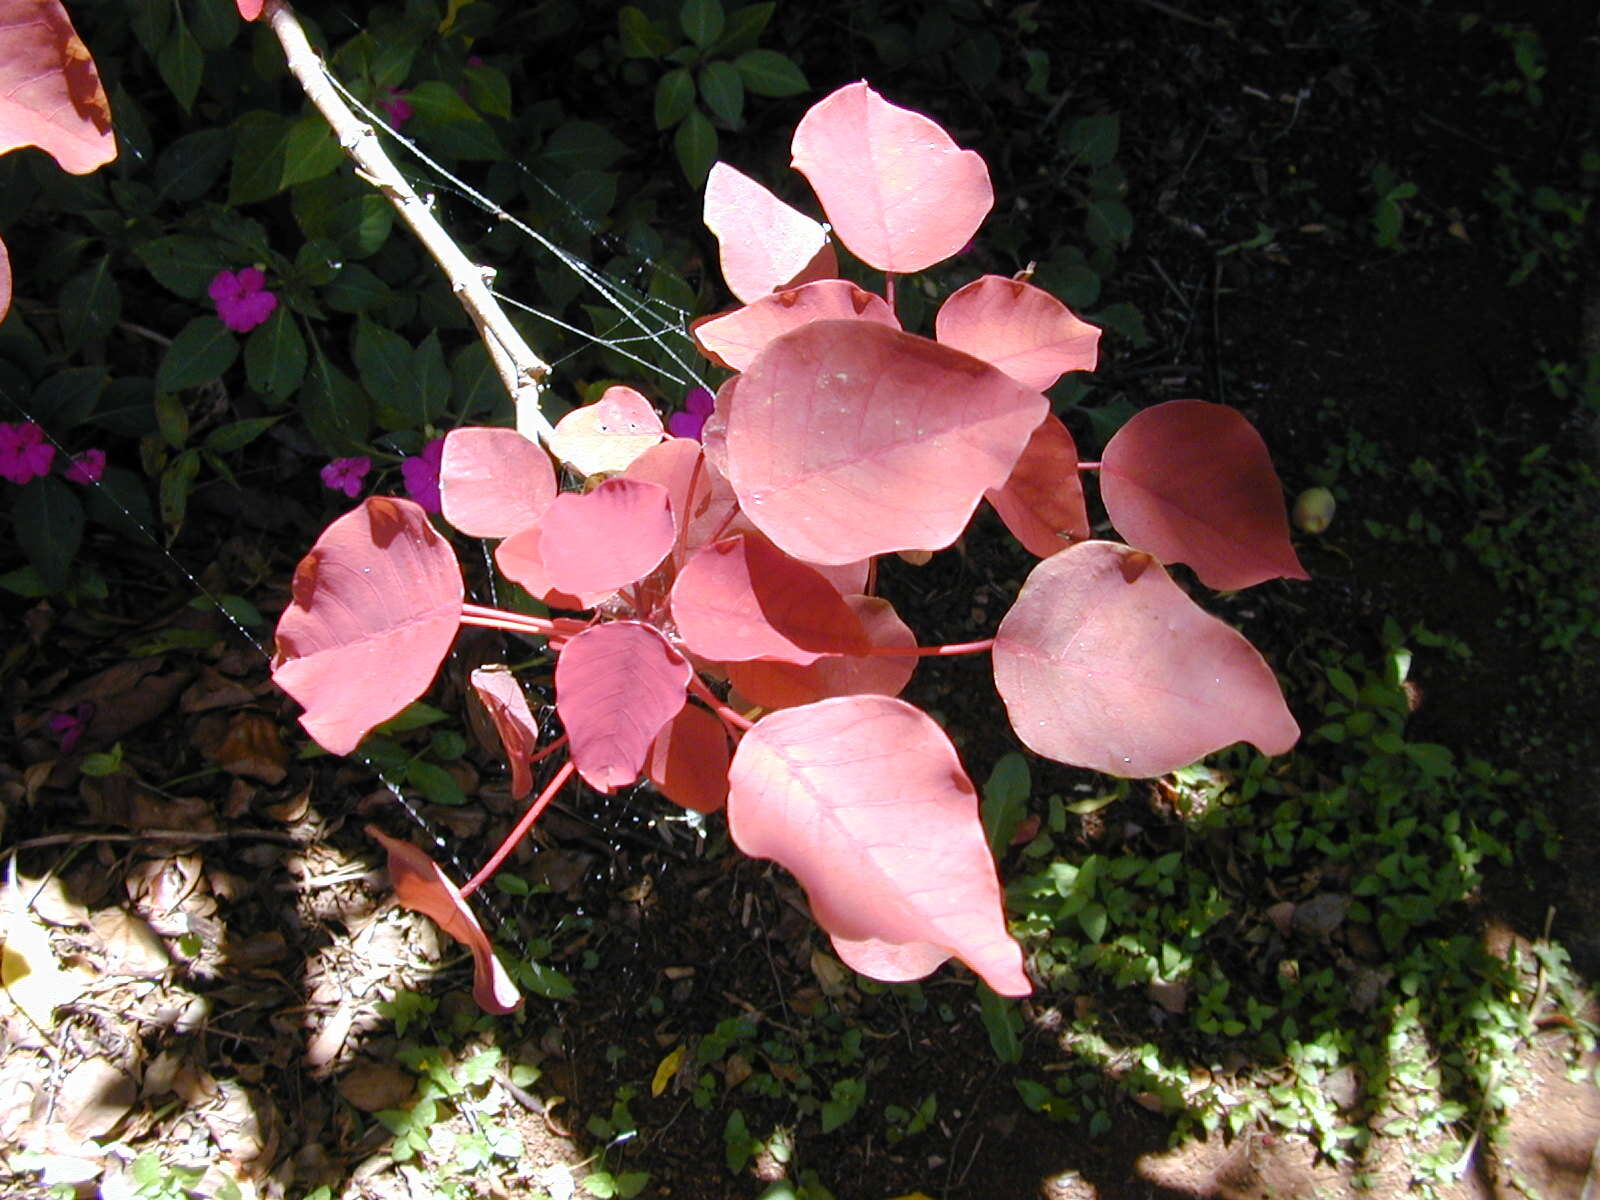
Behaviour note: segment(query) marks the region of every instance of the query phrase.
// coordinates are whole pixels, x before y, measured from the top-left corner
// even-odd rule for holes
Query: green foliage
[[[1370,180],[1372,190],[1377,198],[1373,212],[1374,243],[1380,248],[1394,249],[1399,247],[1405,216],[1404,202],[1416,197],[1419,188],[1413,183],[1402,181],[1386,163],[1379,163],[1372,170]]]

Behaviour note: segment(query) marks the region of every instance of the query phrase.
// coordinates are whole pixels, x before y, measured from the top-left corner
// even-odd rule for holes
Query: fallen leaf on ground
[[[93,1058],[84,1061],[67,1074],[57,1098],[56,1118],[62,1122],[67,1132],[80,1139],[100,1138],[113,1130],[137,1101],[136,1083],[127,1073],[103,1058]]]
[[[25,891],[18,883],[13,859],[12,872],[0,889],[0,936],[4,939],[0,951],[0,982],[17,1005],[39,1029],[53,1029],[55,1008],[76,999],[90,981],[85,972],[63,969],[57,960],[46,930],[28,905]]]

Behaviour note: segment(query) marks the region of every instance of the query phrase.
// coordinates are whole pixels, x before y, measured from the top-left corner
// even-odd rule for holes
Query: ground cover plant
[[[891,985],[852,971],[787,872],[738,852],[726,816],[687,810],[649,784],[590,788],[578,770],[467,904],[525,999],[488,1016],[471,1000],[471,953],[393,899],[463,919],[441,876],[471,881],[562,767],[507,752],[489,714],[521,699],[547,748],[564,733],[547,638],[470,625],[457,631],[424,700],[382,723],[346,759],[319,751],[267,674],[272,622],[317,531],[367,497],[438,505],[446,438],[455,429],[512,420],[505,385],[438,274],[383,200],[328,151],[280,46],[230,5],[72,2],[76,27],[96,57],[122,149],[94,174],[67,176],[44,153],[0,157],[0,225],[14,263],[14,312],[0,328],[0,421],[40,431],[17,439],[17,462],[52,450],[87,520],[63,579],[44,580],[13,522],[0,530],[6,724],[16,750],[0,758],[0,1176],[19,1195],[1127,1196],[1580,1194],[1597,1132],[1587,991],[1596,961],[1591,874],[1595,521],[1600,521],[1583,413],[1593,367],[1571,329],[1590,255],[1574,23],[1503,8],[1474,23],[1437,7],[1338,12],[1311,1],[1183,13],[1176,8],[860,1],[847,9],[644,1],[632,17],[588,6],[407,3],[326,21],[312,40],[471,260],[500,268],[494,289],[521,334],[554,364],[543,405],[646,421],[651,454],[727,451],[719,369],[694,348],[728,300],[702,194],[685,186],[673,126],[658,129],[657,82],[687,64],[725,158],[812,218],[790,131],[816,98],[863,79],[983,154],[996,204],[969,246],[926,271],[895,276],[896,320],[937,342],[947,296],[982,278],[1030,283],[1099,328],[1098,370],[1072,371],[1047,390],[1081,457],[1107,461],[1103,447],[1134,413],[1194,397],[1229,402],[1261,430],[1296,507],[1295,554],[1312,581],[1210,590],[1187,565],[1167,573],[1207,609],[1249,634],[1304,731],[1292,752],[1236,747],[1151,779],[1118,779],[1029,754],[996,691],[992,650],[921,662],[899,695],[938,724],[968,774],[1031,996],[1000,997],[957,966]],[[985,642],[1044,556],[1029,552],[986,497],[954,545],[876,557],[871,586],[924,646]],[[481,604],[545,620],[616,626],[632,619],[676,639],[670,591],[663,619],[613,611],[537,608],[478,540],[428,518]],[[753,30],[818,89],[791,103],[748,89],[738,122],[714,110],[697,77]],[[755,711],[734,673],[789,678],[813,668],[757,661],[697,671],[716,702],[766,720],[787,696]],[[171,343],[199,318],[235,357],[200,357],[186,377]],[[1114,534],[1103,467],[1081,471],[1091,542]],[[883,303],[883,276],[838,247],[835,274]],[[264,371],[291,326],[309,353],[304,373]],[[358,420],[334,441],[321,380]],[[72,456],[103,449],[99,483],[65,474]],[[565,496],[587,493],[557,455]]]

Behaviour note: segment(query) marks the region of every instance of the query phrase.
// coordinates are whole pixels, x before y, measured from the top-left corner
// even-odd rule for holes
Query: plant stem
[[[550,368],[529,347],[491,293],[487,280],[494,274],[469,260],[385,153],[372,126],[356,116],[338,92],[287,0],[269,0],[263,15],[284,49],[288,69],[336,134],[340,144],[362,175],[388,199],[444,272],[459,302],[473,321],[506,388],[514,400],[518,429],[527,437],[548,442],[552,427],[540,408],[540,395]]]
[[[991,637],[977,641],[930,646],[918,646],[907,648],[888,646],[873,646],[866,652],[866,656],[883,657],[901,656],[920,657],[951,657],[959,655],[983,653],[992,649],[995,639]]]
[[[460,890],[460,896],[467,898],[494,874],[515,847],[526,835],[540,815],[570,778],[576,769],[570,757],[559,769],[483,867]]]
[[[725,723],[742,732],[751,729],[754,723],[716,697],[697,674],[690,676],[689,689],[709,707]]]
[[[1101,467],[1101,462],[1080,462],[1077,467],[1081,471],[1099,470]]]
[[[548,637],[559,632],[557,621],[468,603],[463,603],[462,608],[461,624],[496,628]]]

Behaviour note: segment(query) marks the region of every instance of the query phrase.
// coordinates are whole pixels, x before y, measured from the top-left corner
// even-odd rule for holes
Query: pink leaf
[[[817,570],[782,553],[757,534],[737,535],[703,547],[688,559],[675,581],[671,596],[672,614],[683,642],[695,654],[717,662],[763,659],[808,664],[829,653],[861,653],[870,645],[858,617],[837,591]]]
[[[401,711],[428,688],[459,627],[464,587],[452,548],[430,525],[426,513],[414,502],[388,497],[371,497],[329,525],[294,571],[291,602],[277,625],[273,680],[308,710],[299,719],[311,737],[332,754],[349,754],[371,728]]]
[[[1004,487],[988,491],[985,496],[1014,536],[1031,553],[1045,558],[1073,542],[1088,539],[1090,531],[1075,444],[1064,424],[1052,413],[1036,428]]]
[[[236,7],[242,19],[248,22],[256,20],[260,16],[266,0],[236,0]]]
[[[475,693],[484,706],[499,736],[512,775],[511,794],[516,800],[524,797],[532,790],[533,780],[530,759],[538,744],[539,730],[521,686],[507,666],[493,665],[472,670],[470,681]]]
[[[1309,579],[1292,549],[1281,486],[1262,438],[1241,414],[1226,406],[1195,400],[1165,402],[1137,413],[1109,441],[1102,456],[1101,494],[1113,524],[1129,543],[1167,562],[1186,562],[1206,585],[1219,590],[1238,590],[1275,577]]]
[[[583,475],[623,471],[641,452],[663,440],[665,430],[658,415],[645,397],[634,389],[615,385],[605,391],[597,402],[572,410],[557,423],[549,440],[550,450],[556,457]]]
[[[13,288],[9,256],[3,241],[0,239],[0,321],[4,320],[9,311]]]
[[[997,631],[993,655],[995,681],[1017,735],[1032,751],[1052,759],[1124,777],[1157,776],[1192,763],[1218,749],[1246,739],[1268,756],[1287,752],[1300,735],[1271,670],[1251,644],[1234,629],[1199,609],[1151,557],[1116,543],[1087,540],[1039,562]]]
[[[445,437],[440,473],[440,489],[444,516],[453,526],[471,537],[503,538],[537,524],[557,494],[557,484],[550,458],[539,446],[511,429],[470,427],[453,430]]]
[[[859,943],[884,941],[900,948],[900,971],[910,962],[925,974],[945,956],[960,957],[1001,995],[1029,994],[1020,948],[1007,931],[996,870],[979,820],[977,795],[946,735],[925,713],[893,697],[867,696],[830,699],[764,716],[741,740],[731,768],[727,818],[734,841],[747,855],[775,859],[797,877],[806,890],[816,920],[832,937],[845,962],[854,949],[880,961],[889,957]]]
[[[773,339],[805,324],[820,320],[861,319],[897,329],[901,326],[883,299],[843,280],[822,280],[761,298],[735,311],[695,325],[693,332],[697,343],[717,362],[739,372],[744,370]]]
[[[570,639],[562,650],[554,672],[557,712],[570,738],[572,760],[579,774],[595,789],[606,792],[635,783],[658,734],[683,709],[691,668],[654,627],[633,621],[619,621],[592,626]]]
[[[723,162],[713,164],[705,186],[704,221],[718,241],[722,273],[730,291],[746,304],[789,284],[827,250],[831,253],[823,226],[780,200],[764,186]]]
[[[640,455],[624,473],[624,478],[666,487],[676,526],[675,559],[681,562],[685,552],[721,535],[737,513],[737,502],[725,478],[704,459],[701,445],[691,439],[670,438]]]
[[[612,478],[586,493],[567,492],[556,497],[540,524],[539,550],[551,587],[573,595],[612,592],[640,580],[659,565],[673,546],[675,527],[666,487],[626,478]]]
[[[938,343],[870,322],[827,320],[805,325],[771,342],[740,378],[735,393],[718,395],[719,412],[726,401],[728,477],[747,517],[784,551],[809,562],[838,564],[905,549],[942,549],[958,538],[986,490],[1003,485],[1047,408],[1046,398],[985,363]]]
[[[986,165],[976,152],[959,149],[943,128],[929,118],[886,102],[863,81],[841,88],[812,107],[798,125],[792,141],[792,165],[809,179],[839,240],[864,263],[884,272],[907,273],[921,271],[957,253],[972,239],[994,202]]]
[[[116,157],[117,150],[108,101],[90,53],[76,33],[60,0],[0,0],[0,155],[25,146],[35,146],[52,156],[62,170],[79,175],[88,173]]]
[[[522,999],[503,966],[494,954],[489,939],[461,894],[432,859],[412,844],[388,836],[373,825],[367,825],[364,830],[385,848],[396,898],[403,907],[431,918],[443,931],[471,951],[474,963],[474,999],[483,1010],[495,1015],[515,1011]]]
[[[682,710],[657,737],[652,745],[645,769],[648,776],[665,796],[684,807],[703,813],[711,813],[725,806],[728,787],[727,773],[730,760],[727,734],[720,720],[704,708],[686,703]]]
[[[573,596],[554,587],[541,551],[542,531],[538,526],[513,535],[500,543],[495,549],[495,560],[503,574],[542,602],[553,608],[582,611],[592,609],[612,594],[614,590],[605,590]]]
[[[1082,321],[1054,296],[1028,283],[995,275],[985,275],[949,295],[938,311],[935,328],[937,340],[994,365],[1024,385],[1042,392],[1052,386],[1065,371],[1094,371],[1098,357],[1099,328]]]
[[[916,669],[917,657],[906,655],[859,655],[821,658],[809,665],[771,661],[729,662],[728,679],[744,698],[765,708],[791,707],[830,697],[860,694],[899,695]],[[844,597],[859,619],[872,646],[912,650],[917,640],[886,599],[861,595]]]

